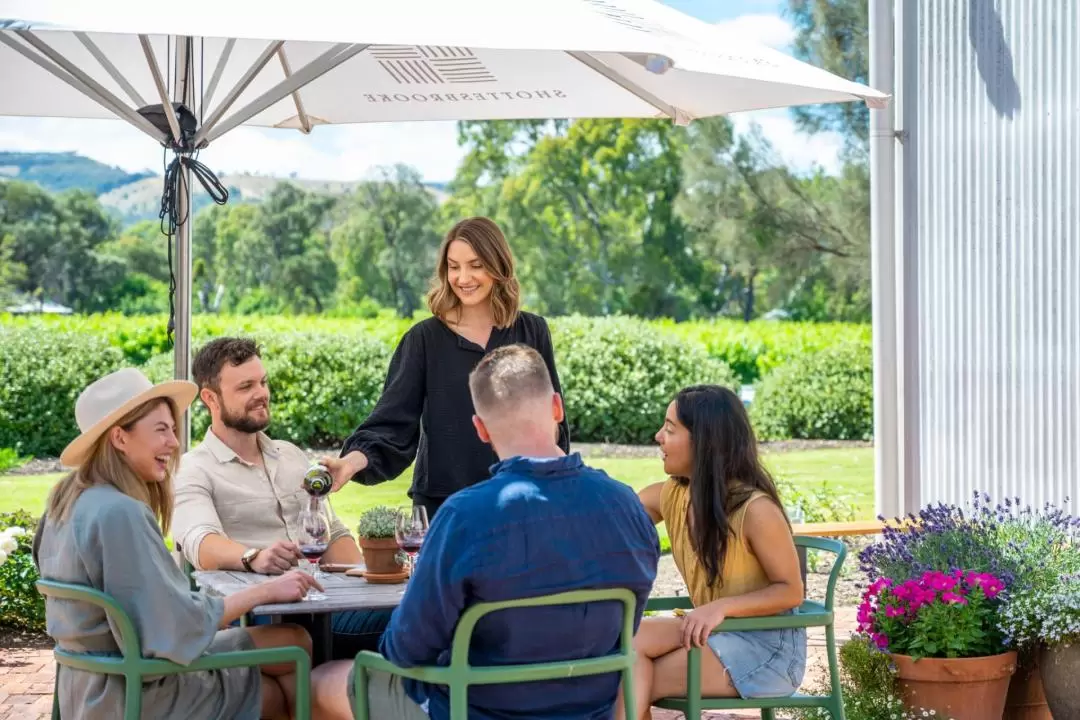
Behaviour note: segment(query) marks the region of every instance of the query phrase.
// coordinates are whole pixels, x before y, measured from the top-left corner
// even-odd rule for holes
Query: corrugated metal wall
[[[902,0],[900,55],[901,129],[904,134],[902,161],[905,337],[905,425],[910,446],[905,480],[917,489],[916,502],[966,501],[977,488],[996,496],[1017,495],[1034,505],[1071,496],[1074,510],[1080,507],[1080,0]]]

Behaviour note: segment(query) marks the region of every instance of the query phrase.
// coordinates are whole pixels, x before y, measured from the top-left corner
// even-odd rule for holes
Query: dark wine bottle
[[[324,465],[317,464],[310,467],[305,474],[302,485],[303,489],[310,495],[314,497],[319,497],[327,495],[331,492],[333,484],[333,479],[328,469]]]

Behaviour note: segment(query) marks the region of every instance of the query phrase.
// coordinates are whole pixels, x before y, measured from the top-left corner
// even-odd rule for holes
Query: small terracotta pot
[[[995,720],[1002,717],[1010,680],[1016,669],[1017,659],[1016,651],[988,657],[950,659],[944,658],[924,658],[917,661],[907,655],[892,655],[897,671],[898,687],[905,706],[911,711],[934,710],[940,716],[960,720]]]
[[[399,548],[396,538],[366,538],[360,537],[358,542],[364,558],[366,568],[370,573],[383,574],[397,573],[401,571],[401,566],[397,560]]]
[[[1010,680],[1003,720],[1053,720],[1044,692],[1037,652],[1028,652],[1020,655],[1016,672]]]
[[[1080,644],[1052,648],[1046,647],[1041,649],[1039,660],[1045,694],[1054,720],[1080,720]]]

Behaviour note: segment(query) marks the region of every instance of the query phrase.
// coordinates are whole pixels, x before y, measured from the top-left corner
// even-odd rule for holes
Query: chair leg
[[[136,673],[125,674],[125,712],[124,716],[125,720],[141,720],[142,686],[142,676]]]
[[[761,720],[776,720],[775,710],[770,708],[761,708]]]
[[[55,672],[52,711],[51,720],[61,720],[59,700],[59,683],[60,667],[59,663],[56,663]]]
[[[834,627],[831,623],[825,627],[827,657],[828,657],[831,692],[831,699],[829,710],[833,720],[845,720],[841,682],[835,642],[835,632]]]
[[[687,708],[685,715],[686,720],[700,720],[702,710],[701,683],[701,649],[695,646],[688,652],[687,679],[687,692],[686,696]]]

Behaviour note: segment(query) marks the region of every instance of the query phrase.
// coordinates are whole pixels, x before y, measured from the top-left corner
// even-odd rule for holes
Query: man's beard
[[[252,434],[260,432],[264,430],[269,426],[270,422],[269,406],[267,404],[267,419],[264,421],[257,421],[248,416],[246,412],[233,414],[223,407],[221,419],[223,423],[227,428],[241,432]]]

